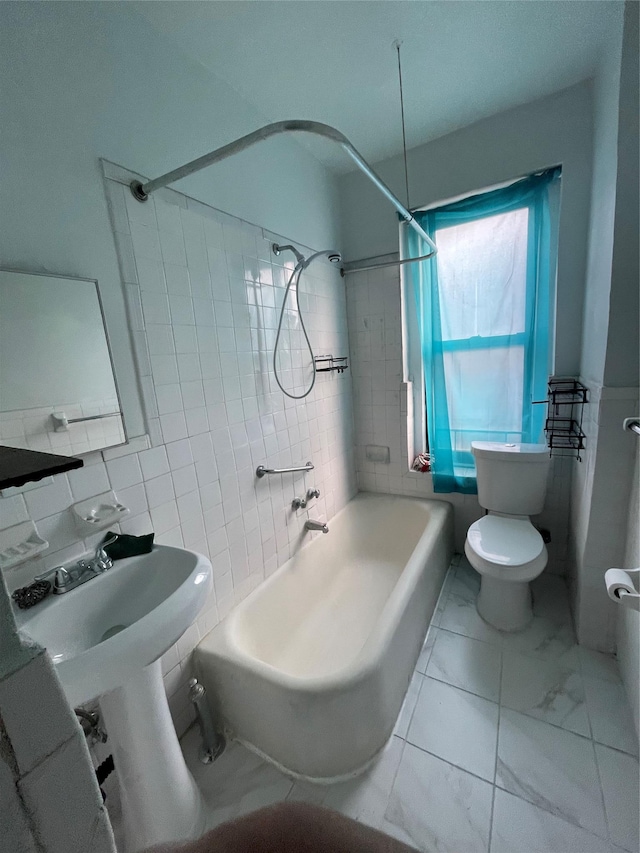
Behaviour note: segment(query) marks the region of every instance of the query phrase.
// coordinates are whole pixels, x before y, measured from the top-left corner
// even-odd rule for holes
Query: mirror
[[[0,270],[0,445],[73,456],[124,443],[126,438],[107,340],[96,280],[92,280]]]

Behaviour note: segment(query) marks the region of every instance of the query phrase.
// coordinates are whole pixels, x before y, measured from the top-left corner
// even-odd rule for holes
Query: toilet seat
[[[528,581],[538,576],[547,564],[547,551],[541,536],[528,518],[502,516],[489,514],[474,522],[468,530],[465,545],[465,552],[471,564],[478,572],[501,580]]]

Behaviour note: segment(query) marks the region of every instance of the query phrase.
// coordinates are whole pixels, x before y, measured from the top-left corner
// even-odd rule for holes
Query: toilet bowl
[[[472,442],[472,451],[476,460],[479,502],[489,513],[472,524],[467,532],[465,553],[471,565],[481,576],[481,586],[477,601],[478,612],[485,621],[502,631],[517,631],[527,626],[533,616],[529,583],[545,569],[548,556],[542,537],[528,517],[542,511],[550,459],[545,445],[519,444],[504,444],[492,442]]]

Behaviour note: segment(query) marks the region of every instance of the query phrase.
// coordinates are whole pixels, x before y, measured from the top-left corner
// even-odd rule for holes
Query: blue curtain
[[[428,437],[435,493],[476,493],[475,465],[470,448],[473,440],[540,442],[543,437],[545,407],[532,405],[532,401],[545,399],[550,357],[550,301],[555,280],[555,257],[551,257],[550,188],[560,180],[560,167],[513,184],[429,211],[415,212],[414,216],[439,247],[436,258],[404,267],[414,286],[424,365]],[[412,229],[403,228],[403,257],[413,257],[428,252],[425,243]]]

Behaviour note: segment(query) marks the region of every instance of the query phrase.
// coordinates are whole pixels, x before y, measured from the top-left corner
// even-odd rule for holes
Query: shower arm
[[[306,132],[326,138],[338,144],[348,154],[358,167],[378,188],[382,193],[395,207],[406,224],[410,226],[431,248],[431,252],[418,258],[406,259],[404,263],[413,262],[430,258],[438,252],[434,242],[414,218],[408,209],[404,206],[343,134],[333,127],[319,122],[304,120],[286,120],[269,124],[161,176],[145,183],[133,181],[130,186],[132,193],[137,200],[142,202],[146,201],[152,192],[244,150],[259,142],[277,134],[289,132]]]

